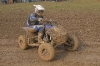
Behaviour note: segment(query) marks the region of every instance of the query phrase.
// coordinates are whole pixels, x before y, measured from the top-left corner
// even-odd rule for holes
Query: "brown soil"
[[[56,19],[58,22],[57,21],[56,25],[58,24],[64,27],[68,33],[75,33],[79,39],[80,41],[80,46],[78,50],[79,51],[69,52],[65,50],[64,50],[62,46],[60,46],[57,48],[56,49],[56,55],[53,61],[47,62],[44,61],[40,59],[40,58],[37,51],[39,49],[35,47],[32,47],[27,50],[21,50],[18,45],[17,38],[18,40],[19,35],[23,34],[23,32],[21,28],[19,27],[25,26],[25,24],[26,20],[31,12],[32,11],[28,12],[30,11],[16,10],[18,11],[12,11],[8,13],[3,13],[3,15],[1,11],[0,20],[0,66],[100,66],[100,13],[95,13],[91,11],[86,12],[74,11],[62,11],[58,13],[60,14],[55,14],[56,12],[47,13],[47,11],[44,16],[52,19]],[[64,14],[67,13],[66,15]],[[7,16],[8,15],[10,16]]]

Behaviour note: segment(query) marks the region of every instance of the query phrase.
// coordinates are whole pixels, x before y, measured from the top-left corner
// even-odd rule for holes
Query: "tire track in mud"
[[[12,14],[11,16],[4,16],[6,15],[10,15],[11,13],[8,12],[1,16],[0,21],[1,24],[0,25],[1,30],[0,31],[0,66],[32,66],[67,66],[65,65],[72,66],[100,66],[100,47],[100,21],[100,14],[95,12],[96,13],[94,13],[90,11],[85,13],[83,12],[68,11],[64,11],[55,15],[55,12],[46,13],[45,17],[53,19],[56,19],[57,21],[56,25],[60,25],[64,27],[68,33],[75,33],[80,40],[80,46],[78,51],[73,52],[69,52],[63,49],[63,47],[60,47],[56,49],[56,55],[53,61],[49,62],[46,62],[40,59],[38,55],[37,50],[39,48],[34,47],[30,48],[27,50],[21,50],[18,45],[17,40],[19,35],[25,33],[19,28],[26,25],[25,24],[27,17],[29,14],[29,12],[21,12],[20,10],[18,11],[12,12]],[[67,13],[66,15],[64,14]],[[17,17],[14,17],[15,16]],[[8,19],[5,19],[6,18]]]

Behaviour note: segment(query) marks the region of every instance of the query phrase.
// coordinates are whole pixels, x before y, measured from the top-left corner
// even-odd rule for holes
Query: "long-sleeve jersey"
[[[35,13],[34,13],[30,14],[30,15],[27,21],[27,26],[39,25],[40,24],[38,20],[38,18],[43,18],[43,16],[39,16]]]

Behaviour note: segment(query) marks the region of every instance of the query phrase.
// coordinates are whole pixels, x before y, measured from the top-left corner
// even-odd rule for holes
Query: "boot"
[[[44,43],[43,39],[42,39],[43,37],[43,33],[38,33],[38,43]]]

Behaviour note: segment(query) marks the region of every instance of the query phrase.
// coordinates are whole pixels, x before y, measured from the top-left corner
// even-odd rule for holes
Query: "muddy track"
[[[16,12],[11,12],[1,15],[0,20],[0,53],[0,66],[67,66],[65,65],[70,66],[100,66],[100,13],[96,14],[90,11],[85,13],[81,12],[77,12],[71,11],[73,12],[68,11],[64,11],[65,13],[60,12],[62,13],[55,15],[54,13],[56,12],[54,12],[50,14],[46,12],[45,14],[49,14],[44,16],[49,18],[56,19],[57,21],[56,25],[58,24],[62,26],[66,29],[67,32],[71,33],[75,33],[79,39],[80,41],[80,46],[78,50],[78,51],[73,52],[69,52],[67,51],[61,46],[57,48],[56,49],[56,55],[53,61],[49,62],[46,62],[40,59],[37,52],[38,47],[31,47],[27,50],[21,50],[18,45],[17,40],[18,36],[23,33],[25,33],[19,28],[22,26],[24,26],[27,18],[27,16],[31,13],[23,11],[20,10]],[[11,16],[6,16],[6,14],[9,15]],[[65,15],[63,14],[68,13]]]

